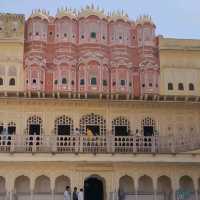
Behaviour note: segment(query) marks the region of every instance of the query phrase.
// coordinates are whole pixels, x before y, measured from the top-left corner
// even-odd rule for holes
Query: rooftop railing
[[[109,134],[105,136],[94,136],[90,137],[81,135],[59,136],[55,135],[0,135],[0,152],[14,152],[18,153],[22,152],[55,153],[95,153],[93,154],[102,153],[119,153],[123,154],[140,153],[176,153],[190,151],[200,149],[200,135],[196,134],[173,135],[169,136],[138,136],[134,135],[126,136],[114,136]]]

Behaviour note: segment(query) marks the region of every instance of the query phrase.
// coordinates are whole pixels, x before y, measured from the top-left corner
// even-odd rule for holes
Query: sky
[[[33,9],[45,9],[49,11],[51,15],[55,15],[57,8],[60,8],[64,6],[79,9],[86,6],[88,4],[93,4],[100,7],[105,9],[105,11],[110,11],[122,9],[129,15],[130,19],[134,20],[141,15],[150,15],[157,27],[156,31],[158,35],[162,35],[165,37],[181,38],[194,39],[200,39],[200,0],[0,0],[0,12],[12,13],[25,14],[27,19]]]

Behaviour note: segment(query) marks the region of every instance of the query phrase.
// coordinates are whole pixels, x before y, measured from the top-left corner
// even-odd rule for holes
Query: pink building
[[[78,14],[74,11],[66,9],[62,9],[58,11],[55,17],[49,16],[48,12],[38,10],[33,12],[26,23],[25,52],[25,69],[26,77],[25,86],[26,90],[31,92],[54,93],[55,95],[66,94],[70,96],[86,97],[91,96],[95,96],[117,98],[128,98],[137,97],[144,94],[158,94],[159,90],[159,70],[158,47],[157,37],[155,35],[155,26],[150,17],[146,16],[141,17],[136,21],[131,21],[126,14],[117,12],[107,15],[102,11],[91,6],[81,10]]]

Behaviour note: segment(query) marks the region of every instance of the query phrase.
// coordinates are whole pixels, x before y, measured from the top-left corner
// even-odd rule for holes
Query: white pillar
[[[12,176],[6,178],[6,184],[7,196],[9,200],[13,200],[14,188],[14,180],[15,182],[14,177],[10,177]]]
[[[153,185],[154,195],[153,193],[154,197],[154,200],[157,200],[157,177],[153,177]]]
[[[176,191],[178,190],[179,186],[179,177],[174,176],[174,179],[172,179],[172,191],[173,189],[172,193],[173,197],[172,195],[172,200],[176,200]]]
[[[30,181],[30,200],[33,200],[34,198],[34,193],[35,181],[35,177],[31,176]]]
[[[198,189],[199,185],[198,178],[194,177],[193,178],[194,186],[195,192],[194,196],[195,194],[195,200],[198,200]]]
[[[55,190],[55,180],[56,178],[52,176],[51,175],[50,180],[51,194],[51,200],[54,200]]]
[[[138,196],[139,182],[139,177],[134,177],[135,191],[135,199],[138,200]]]

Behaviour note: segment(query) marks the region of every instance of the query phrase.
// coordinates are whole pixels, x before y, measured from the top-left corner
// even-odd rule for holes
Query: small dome
[[[78,17],[81,18],[86,18],[92,15],[96,16],[101,19],[107,19],[107,17],[104,11],[105,10],[100,10],[100,9],[99,7],[95,8],[93,4],[90,6],[86,6],[85,8],[81,9],[82,10],[78,13]]]
[[[147,23],[148,23],[154,26],[155,26],[155,25],[151,17],[152,16],[146,15],[142,15],[144,16],[140,16],[136,21],[136,25],[140,25],[138,24],[143,25]]]
[[[39,10],[33,10],[31,16],[28,18],[33,18],[38,17],[42,19],[44,19],[48,21],[49,19],[49,12],[45,10],[43,10],[37,9]]]
[[[71,19],[77,19],[77,16],[75,8],[74,10],[73,10],[69,8],[65,7],[65,8],[58,9],[57,11],[56,18],[60,19],[64,17],[67,17]]]

